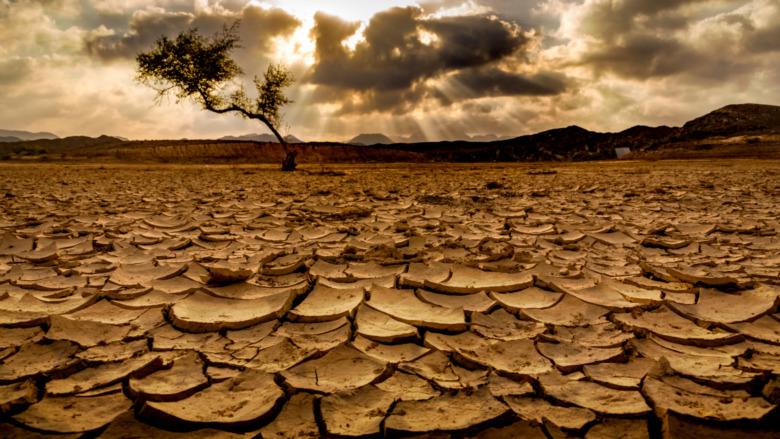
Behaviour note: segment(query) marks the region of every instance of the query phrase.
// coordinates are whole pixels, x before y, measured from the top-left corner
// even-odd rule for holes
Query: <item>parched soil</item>
[[[723,160],[719,161],[631,161],[566,164],[455,164],[307,165],[295,173],[281,173],[276,165],[3,164],[0,170],[0,437],[252,437],[275,438],[348,437],[627,437],[778,437],[780,384],[780,161]]]

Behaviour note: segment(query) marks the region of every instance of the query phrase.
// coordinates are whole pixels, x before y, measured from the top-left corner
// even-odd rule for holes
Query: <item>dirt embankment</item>
[[[254,163],[280,163],[284,156],[284,151],[279,144],[246,142],[193,142],[173,144],[159,143],[160,144],[144,148],[132,147],[118,148],[114,155],[117,159],[131,161],[147,161],[197,163],[230,162],[242,161]],[[412,161],[424,161],[424,156],[419,153],[389,149],[336,144],[294,144],[289,147],[299,152],[297,160],[300,163],[338,163]]]

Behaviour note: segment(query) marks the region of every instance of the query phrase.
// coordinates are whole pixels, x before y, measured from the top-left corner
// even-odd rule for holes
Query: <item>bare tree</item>
[[[283,117],[281,109],[284,105],[292,102],[284,93],[284,89],[296,81],[291,72],[283,65],[270,64],[262,79],[255,76],[253,81],[258,95],[253,99],[248,96],[243,85],[235,80],[244,73],[231,57],[231,50],[239,47],[240,39],[237,33],[239,25],[238,21],[229,27],[224,25],[223,30],[210,37],[202,36],[196,28],[185,31],[172,40],[163,35],[159,37],[150,51],[138,53],[136,60],[138,65],[136,81],[157,90],[157,102],[167,95],[174,95],[178,100],[190,99],[201,105],[203,109],[220,114],[234,112],[245,118],[259,120],[270,129],[284,149],[285,155],[282,164],[282,171],[295,170],[297,151],[291,148],[279,132]]]

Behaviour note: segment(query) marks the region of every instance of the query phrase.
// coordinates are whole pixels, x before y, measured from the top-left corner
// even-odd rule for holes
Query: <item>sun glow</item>
[[[310,36],[311,29],[314,25],[313,17],[301,18],[302,25],[298,27],[292,35],[286,38],[278,38],[275,42],[276,49],[274,57],[281,62],[292,64],[300,61],[308,67],[315,63],[315,50],[316,46],[315,42]]]
[[[418,37],[421,43],[425,45],[431,45],[438,42],[439,38],[437,34],[422,29],[418,29]]]
[[[462,16],[487,14],[494,11],[489,7],[481,5],[477,5],[473,0],[470,0],[459,5],[447,8],[443,8],[433,14],[429,14],[426,18],[438,18]]]
[[[276,59],[297,62],[301,62],[307,66],[315,64],[315,43],[311,36],[311,31],[314,26],[314,13],[319,12],[337,16],[348,21],[359,21],[362,25],[353,35],[342,43],[347,49],[352,50],[360,43],[365,41],[364,31],[373,14],[395,7],[418,6],[417,2],[411,1],[384,0],[367,2],[363,1],[342,1],[328,3],[310,0],[270,0],[266,1],[252,0],[248,5],[264,8],[282,8],[299,18],[303,22],[290,37],[278,39],[275,43],[277,49],[274,55]],[[423,37],[426,44],[434,44],[437,40],[435,35],[426,33]]]
[[[331,2],[323,2],[319,0],[271,0],[270,3],[275,6],[282,7],[300,17],[311,17],[318,11],[337,16],[348,21],[360,21],[367,22],[375,13],[395,7],[404,7],[414,5],[418,5],[416,1],[405,0],[401,1],[395,0],[343,0]]]
[[[365,41],[365,31],[366,25],[364,21],[356,32],[349,38],[342,42],[342,45],[347,48],[351,51],[354,51],[356,46],[360,43]]]

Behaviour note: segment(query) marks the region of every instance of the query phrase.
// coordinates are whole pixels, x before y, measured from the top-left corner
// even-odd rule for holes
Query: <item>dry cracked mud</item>
[[[338,167],[337,172],[281,173],[267,166],[1,165],[0,175],[0,437],[140,437],[289,438],[382,436],[447,438],[780,437],[780,161],[701,161],[562,164],[359,165]]]

